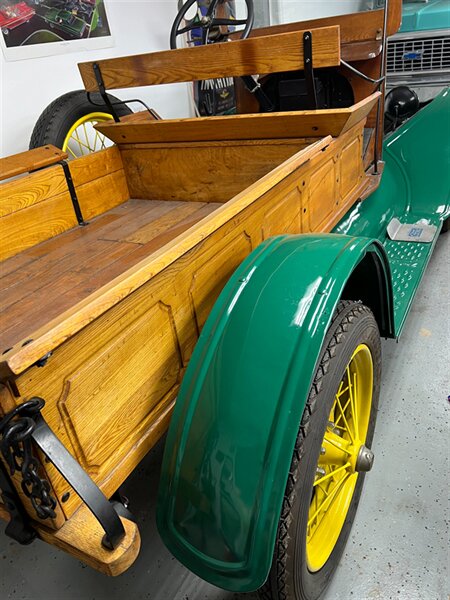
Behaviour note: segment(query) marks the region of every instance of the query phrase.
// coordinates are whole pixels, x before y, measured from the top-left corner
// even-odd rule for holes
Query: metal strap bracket
[[[24,473],[24,466],[36,460],[32,456],[30,444],[32,440],[56,468],[97,519],[105,532],[102,542],[103,546],[110,550],[116,549],[126,534],[121,519],[113,506],[91,478],[69,452],[49,427],[41,413],[45,400],[35,397],[14,409],[0,420],[0,434],[1,440],[0,449],[5,460],[13,474],[16,469]],[[40,482],[48,485],[48,481],[44,480]],[[47,498],[51,497],[47,489]],[[41,508],[38,502],[37,509]]]
[[[84,226],[88,223],[84,220],[81,209],[78,199],[75,187],[71,174],[69,164],[65,159],[59,162],[63,168],[65,176],[68,189],[70,195],[77,221],[80,226]]]
[[[110,111],[113,117],[115,122],[119,122],[120,120],[107,93],[99,64],[94,61],[93,66],[94,75],[99,89],[100,96],[101,95],[104,102]]]
[[[303,35],[303,45],[304,67],[306,86],[309,104],[309,108],[314,110],[318,107],[313,66],[312,37],[312,31],[305,31]]]

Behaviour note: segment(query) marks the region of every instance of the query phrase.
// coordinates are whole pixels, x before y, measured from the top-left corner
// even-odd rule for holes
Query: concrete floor
[[[380,408],[374,445],[375,467],[368,477],[354,527],[339,569],[324,600],[448,600],[450,589],[448,575],[448,513],[449,431],[448,422],[450,383],[449,287],[450,271],[450,232],[441,237],[417,296],[399,344],[391,341],[384,343],[384,369]],[[22,600],[139,600],[256,600],[254,595],[241,596],[220,590],[198,579],[177,562],[164,547],[156,532],[154,510],[162,448],[160,443],[126,483],[126,492],[132,500],[132,509],[140,524],[143,548],[137,561],[127,573],[116,579],[106,578],[40,541],[28,547],[22,547],[0,535],[0,598]]]

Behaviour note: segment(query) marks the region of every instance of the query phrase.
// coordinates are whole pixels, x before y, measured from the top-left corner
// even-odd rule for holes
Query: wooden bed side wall
[[[226,202],[297,152],[316,141],[315,137],[306,139],[226,142],[199,142],[161,145],[153,144],[125,145],[121,147],[122,158],[131,197],[146,199],[193,201],[208,202]]]
[[[28,248],[62,233],[78,225],[62,165],[55,165],[7,182],[0,184],[0,261],[15,255]],[[89,219],[127,200],[129,196],[120,153],[115,146],[103,151],[80,158],[70,162],[70,170],[84,218]]]
[[[329,231],[360,195],[367,177],[363,171],[361,157],[363,127],[362,123],[313,155],[275,184],[268,182],[256,199],[172,263],[58,347],[43,368],[31,367],[14,381],[20,394],[15,400],[18,404],[38,392],[46,401],[44,416],[56,434],[108,496],[115,491],[167,428],[181,379],[206,318],[221,289],[241,261],[267,237],[278,234],[320,231]],[[70,491],[70,498],[60,506],[69,519],[81,502],[50,463],[46,468],[58,498]],[[218,211],[228,211],[226,204]],[[129,275],[124,276],[130,286]]]
[[[127,182],[120,152],[116,146],[112,146],[104,150],[90,154],[69,163],[73,181],[77,191],[77,196],[84,219],[88,220],[126,201],[130,198]]]

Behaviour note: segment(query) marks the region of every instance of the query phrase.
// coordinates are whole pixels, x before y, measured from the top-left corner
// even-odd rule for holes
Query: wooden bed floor
[[[8,349],[97,290],[182,233],[222,205],[217,203],[141,200],[132,199],[91,220],[87,226],[73,229],[10,258],[0,264],[0,354]]]

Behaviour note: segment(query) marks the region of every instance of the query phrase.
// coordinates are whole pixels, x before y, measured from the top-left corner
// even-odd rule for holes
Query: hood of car
[[[450,0],[435,0],[423,1],[417,0],[412,2],[404,2],[402,12],[402,23],[399,32],[413,32],[446,29],[450,28]]]

